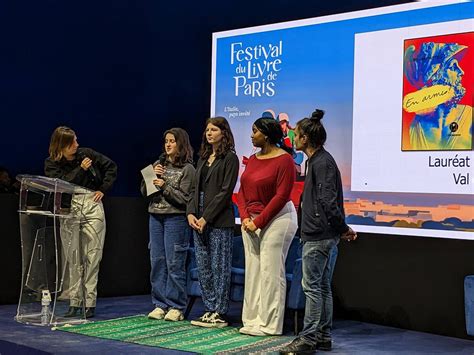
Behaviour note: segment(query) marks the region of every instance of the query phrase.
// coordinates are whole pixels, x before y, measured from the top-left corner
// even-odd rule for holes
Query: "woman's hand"
[[[197,231],[199,231],[200,227],[199,222],[198,224],[198,219],[193,214],[189,214],[187,217],[188,222],[191,228],[192,228]]]
[[[248,232],[254,232],[258,229],[254,223],[253,220],[249,219],[245,224],[244,230]]]
[[[154,169],[155,174],[159,175],[157,176],[162,176],[165,172],[165,168],[160,164],[159,164],[155,166]]]
[[[203,233],[205,227],[207,223],[207,222],[202,216],[197,222],[199,226],[199,232],[202,233]]]
[[[357,239],[357,233],[350,227],[349,226],[349,230],[345,233],[341,235],[341,239],[348,241],[353,241]]]
[[[247,231],[247,225],[251,220],[250,218],[246,218],[242,221],[241,226],[244,231]]]
[[[94,202],[98,202],[101,201],[104,195],[104,193],[100,191],[96,191],[94,194],[93,200]]]
[[[165,181],[164,180],[160,178],[161,179],[155,179],[154,178],[153,183],[155,186],[159,186],[160,188],[163,187],[164,183],[165,185]]]
[[[86,158],[83,159],[80,166],[81,166],[82,169],[86,171],[89,169],[92,164],[92,160],[86,157]]]

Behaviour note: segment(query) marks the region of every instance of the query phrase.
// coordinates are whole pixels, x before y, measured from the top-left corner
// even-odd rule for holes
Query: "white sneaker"
[[[153,311],[148,314],[148,318],[153,319],[160,320],[164,318],[165,316],[165,311],[159,307],[156,307]]]
[[[166,314],[164,317],[165,320],[170,321],[180,321],[184,319],[184,315],[183,314],[180,310],[174,309],[170,309]]]

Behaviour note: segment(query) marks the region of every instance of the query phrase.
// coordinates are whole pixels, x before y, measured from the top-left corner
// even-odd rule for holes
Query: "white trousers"
[[[245,255],[245,287],[242,319],[244,327],[272,335],[282,335],[284,317],[286,290],[285,263],[289,247],[297,229],[297,217],[294,205],[290,200],[260,233],[248,233],[242,230]]]

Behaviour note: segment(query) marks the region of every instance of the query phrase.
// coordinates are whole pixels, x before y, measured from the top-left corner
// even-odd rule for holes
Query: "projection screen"
[[[329,136],[325,147],[336,159],[343,178],[346,220],[358,232],[465,239],[474,240],[473,97],[474,79],[474,2],[440,1],[433,3],[415,3],[223,32],[213,33],[211,116],[227,117],[233,131],[242,172],[248,157],[256,152],[250,140],[252,122],[263,115],[277,119],[286,133],[286,145],[293,145],[294,127],[299,119],[310,116],[315,107],[325,111],[324,123]],[[303,153],[295,151],[293,155],[298,176],[292,197],[296,205],[303,187],[306,161]]]

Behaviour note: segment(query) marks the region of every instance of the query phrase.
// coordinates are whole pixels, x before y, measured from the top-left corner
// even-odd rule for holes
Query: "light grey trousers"
[[[282,209],[269,223],[265,228],[255,233],[248,233],[242,230],[245,255],[245,287],[242,319],[244,327],[267,334],[276,335],[282,334],[283,327],[286,293],[285,262],[290,245],[297,229],[297,217],[294,205],[290,200]]]
[[[63,249],[66,256],[65,272],[69,272],[65,279],[69,279],[64,285],[64,290],[69,295],[70,301],[70,306],[80,307],[85,299],[85,307],[95,307],[96,305],[98,276],[100,263],[102,257],[105,238],[106,224],[104,210],[102,202],[94,202],[92,193],[91,195],[75,195],[72,200],[71,205],[71,213],[76,218],[64,219],[61,224],[61,239],[63,243]]]

